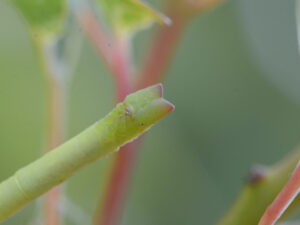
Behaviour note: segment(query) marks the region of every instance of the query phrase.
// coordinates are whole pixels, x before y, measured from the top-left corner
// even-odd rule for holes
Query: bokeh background
[[[294,0],[230,0],[219,7],[196,18],[186,31],[170,67],[165,84],[165,97],[176,105],[176,111],[156,125],[147,135],[140,154],[122,225],[183,225],[214,224],[231,204],[245,180],[248,170],[255,164],[271,165],[279,160],[300,143],[300,62],[297,46]],[[0,180],[5,179],[17,169],[37,158],[42,152],[46,107],[43,78],[40,71],[27,28],[22,19],[6,2],[0,0]],[[113,107],[114,91],[113,80],[88,41],[84,38],[80,59],[75,71],[73,82],[69,84],[68,113],[68,137],[72,137],[103,116]],[[66,224],[89,224],[90,217],[93,213],[107,161],[107,158],[92,165],[73,176],[64,188],[67,193],[65,210]],[[6,225],[29,224],[39,205],[35,202],[2,224]],[[143,52],[150,31],[138,34],[135,47],[138,61]],[[151,2],[158,7],[160,1]]]

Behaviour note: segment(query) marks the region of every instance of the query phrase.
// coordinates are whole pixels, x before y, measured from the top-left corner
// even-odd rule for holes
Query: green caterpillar
[[[172,104],[162,98],[162,85],[158,84],[136,92],[127,96],[123,103],[118,104],[108,115],[81,133],[34,162],[20,169],[12,176],[0,184],[0,222],[6,219],[28,203],[62,182],[69,178],[74,172],[104,156],[117,150],[123,145],[137,137],[144,132],[174,109]]]

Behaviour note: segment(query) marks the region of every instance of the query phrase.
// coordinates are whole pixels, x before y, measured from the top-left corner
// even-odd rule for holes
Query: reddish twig
[[[190,6],[191,6],[189,10],[193,13],[198,13],[202,11],[205,11],[214,7],[224,1],[225,0],[189,0]]]
[[[86,33],[90,40],[96,48],[99,55],[103,57],[112,73],[114,77],[116,85],[116,103],[123,101],[126,96],[130,93],[132,89],[130,79],[130,54],[128,50],[127,40],[122,39],[118,40],[114,40],[108,39],[104,30],[100,25],[91,10],[85,10],[85,13],[78,14],[79,22],[83,29]],[[115,156],[111,172],[106,189],[104,200],[98,203],[101,209],[96,215],[95,220],[95,224],[101,224],[110,225],[115,224],[120,218],[127,190],[131,168],[137,146],[137,142],[133,142],[123,147],[121,151]]]
[[[64,124],[65,126],[64,97],[63,88],[59,86],[58,82],[55,81],[55,78],[53,78],[49,74],[49,100],[50,104],[49,107],[50,115],[48,141],[47,152],[55,148],[62,143],[64,139],[65,133]],[[60,187],[58,186],[51,190],[46,194],[45,201],[45,225],[56,225],[60,224],[60,220],[59,207],[61,194]]]
[[[130,66],[131,62],[130,58],[131,56],[129,52],[127,40],[121,39],[116,41],[116,43],[113,47],[113,57],[112,62],[111,69],[114,75],[116,86],[116,103],[123,101],[124,99],[132,90],[130,75]]]
[[[46,151],[50,151],[62,143],[64,139],[65,135],[65,101],[65,91],[62,83],[57,79],[56,68],[53,68],[51,63],[50,57],[51,57],[48,51],[48,43],[41,40],[37,40],[37,53],[39,57],[41,68],[45,78],[46,94],[48,106],[47,112],[48,112],[47,118],[47,122],[46,141]],[[60,219],[59,208],[61,192],[59,187],[55,187],[46,194],[45,199],[43,210],[44,210],[44,220],[45,225],[60,225]]]
[[[166,70],[170,63],[174,54],[177,44],[189,22],[192,17],[198,13],[209,9],[224,1],[225,0],[191,0],[179,2],[177,1],[175,5],[173,0],[168,0],[165,7],[166,9],[166,14],[171,18],[172,22],[172,26],[167,26],[161,27],[154,39],[153,43],[146,55],[147,57],[141,71],[136,84],[138,90],[140,89],[156,83],[161,82],[166,74]]]
[[[128,189],[132,175],[135,160],[138,150],[139,141],[137,140],[128,144],[121,148],[121,151],[117,155],[115,159],[110,179],[108,185],[105,197],[103,202],[100,202],[101,206],[99,207],[100,211],[98,211],[96,219],[94,224],[101,225],[115,225],[120,223],[121,218],[123,210],[126,200]]]
[[[186,25],[185,17],[178,17],[170,11],[174,23],[169,27],[162,28],[158,33],[145,64],[142,70],[139,82],[135,82],[136,86],[131,86],[132,82],[130,79],[130,54],[128,53],[127,44],[119,40],[112,40],[108,38],[106,33],[93,14],[92,10],[86,10],[85,13],[81,13],[78,17],[79,23],[93,44],[96,48],[99,55],[103,57],[112,73],[116,82],[117,98],[117,102],[122,101],[131,91],[160,82],[172,56],[177,42],[182,33],[183,29]],[[104,200],[100,202],[95,219],[95,225],[114,225],[119,224],[128,190],[129,182],[131,177],[136,156],[138,151],[139,141],[135,141],[123,147],[121,151],[116,155],[109,181],[107,185]]]
[[[295,170],[290,179],[287,183],[286,185],[278,195],[271,205],[268,207],[264,214],[259,223],[259,225],[274,225],[292,202],[299,192],[300,190],[300,168],[299,164],[298,164]]]
[[[169,26],[165,26],[160,28],[155,37],[153,43],[149,49],[149,51],[146,55],[147,59],[146,57],[144,64],[138,77],[136,86],[138,90],[139,89],[149,86],[162,81],[166,73],[166,69],[167,69],[172,58],[178,42],[183,33],[188,21],[188,17],[179,14],[169,9],[169,13],[167,14],[171,19],[173,23]]]
[[[60,187],[55,187],[46,194],[45,205],[45,217],[46,225],[56,225],[60,224],[60,219],[59,212],[58,214],[59,209],[58,205],[60,201],[61,191],[60,192]]]
[[[76,13],[79,24],[91,42],[95,47],[98,53],[104,60],[115,79],[117,96],[117,102],[123,101],[123,99],[126,95],[130,93],[129,68],[130,62],[129,58],[130,56],[128,52],[127,40],[116,40],[109,36],[103,26],[99,23],[93,10],[86,6]]]
[[[119,224],[123,210],[125,201],[127,194],[129,185],[136,159],[139,145],[138,140],[123,147],[116,157],[113,168],[110,180],[109,181],[105,198],[102,207],[99,208],[100,212],[95,221],[95,225],[114,225]],[[142,73],[141,83],[134,88],[137,89],[151,85],[160,81],[172,55],[174,49],[185,24],[185,23],[178,18],[171,28],[168,27],[161,30],[153,46],[149,60]],[[118,89],[120,93],[124,93],[122,85],[127,82],[120,80],[117,83]],[[121,98],[126,96],[120,94]]]
[[[104,201],[99,203],[101,208],[100,212],[97,213],[95,220],[95,224],[104,225],[109,225],[118,224],[122,213],[125,199],[131,174],[132,167],[136,150],[137,150],[137,140],[122,147],[119,153],[115,157],[113,166],[109,180],[106,188],[107,192],[106,192],[104,197]],[[111,69],[114,74],[116,85],[116,101],[117,103],[124,100],[125,97],[130,93],[132,89],[130,79],[130,55],[128,51],[127,43],[120,40],[115,48],[112,65]]]
[[[76,15],[78,22],[80,26],[88,37],[100,56],[103,58],[105,63],[107,63],[108,67],[111,68],[112,66],[112,57],[113,59],[112,46],[116,45],[113,41],[113,39],[108,36],[103,26],[99,23],[93,10],[92,10],[87,6],[84,7],[77,11]]]

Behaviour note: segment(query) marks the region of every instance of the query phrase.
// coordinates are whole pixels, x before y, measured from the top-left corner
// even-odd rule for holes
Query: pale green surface
[[[234,0],[213,11],[197,18],[187,30],[165,82],[165,95],[176,104],[176,111],[158,124],[146,136],[139,155],[139,159],[122,225],[203,225],[213,225],[232,203],[244,183],[246,174],[251,166],[256,163],[271,165],[279,160],[298,144],[300,139],[300,111],[293,98],[283,92],[278,85],[284,85],[288,91],[299,90],[300,69],[297,46],[294,6],[294,1],[270,0]],[[38,69],[38,65],[31,46],[30,38],[20,17],[1,1],[0,2],[0,167],[0,179],[3,180],[19,168],[38,158],[43,150],[41,143],[44,132],[45,100],[43,78]],[[103,116],[113,107],[114,97],[113,80],[86,39],[73,82],[68,85],[70,91],[68,129],[68,137],[74,136]],[[101,184],[101,179],[105,173],[107,160],[103,159],[80,171],[72,176],[65,187],[68,198],[85,212],[89,219],[93,215]],[[0,225],[28,225],[36,213],[35,202]],[[143,32],[137,37],[139,42],[135,46],[139,61],[143,59],[144,45],[151,36],[150,32]],[[78,213],[70,208],[65,207],[64,217],[67,225],[79,225],[71,218],[77,218]],[[276,85],[267,78],[275,72],[281,79]],[[249,41],[250,35],[256,42]],[[91,224],[87,221],[78,224]],[[155,0],[158,4],[163,1]],[[265,68],[272,68],[271,72]]]
[[[29,165],[19,170],[11,177],[0,184],[0,222],[6,219],[22,207],[57,185],[69,178],[74,172],[96,160],[116,150],[121,146],[137,137],[152,126],[156,122],[161,119],[169,113],[172,106],[165,100],[161,98],[162,90],[162,85],[157,85],[139,91],[128,96],[123,103],[118,104],[107,116],[73,138]]]

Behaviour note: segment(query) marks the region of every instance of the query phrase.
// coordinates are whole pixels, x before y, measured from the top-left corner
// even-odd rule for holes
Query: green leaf
[[[27,22],[34,31],[50,33],[56,32],[61,27],[64,17],[66,13],[67,6],[65,5],[67,4],[65,0],[11,0],[15,7],[20,10],[21,14],[23,15]]]
[[[169,20],[161,14],[151,8],[145,4],[138,0],[96,0],[98,5],[100,9],[101,16],[103,16],[106,21],[112,28],[113,32],[119,35],[129,35],[141,29],[145,28],[149,26],[154,22],[163,23],[169,23]]]

